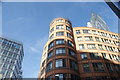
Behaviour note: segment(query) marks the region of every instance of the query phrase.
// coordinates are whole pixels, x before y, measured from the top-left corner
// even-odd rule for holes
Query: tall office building
[[[22,69],[21,71],[22,67],[22,62],[24,54],[23,50],[23,46],[22,43],[14,40],[9,39],[5,37],[0,37],[0,79],[10,78],[14,78],[16,80],[22,78]]]
[[[119,80],[120,78],[120,53],[119,55],[120,51],[120,36],[116,33],[91,27],[76,27],[72,28],[72,25],[70,21],[66,19],[62,18],[56,18],[51,22],[50,26],[49,39],[44,48],[43,51],[40,68],[40,72],[38,78],[41,80],[85,80]]]
[[[91,16],[90,22],[87,23],[87,27],[91,27],[100,29],[109,31],[109,29],[106,23],[102,18],[102,17],[94,13],[92,13]]]

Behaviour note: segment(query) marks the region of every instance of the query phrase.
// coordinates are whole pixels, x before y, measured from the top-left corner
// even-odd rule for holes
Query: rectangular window
[[[55,80],[68,80],[66,78],[66,74],[55,74]]]
[[[114,52],[112,47],[110,46],[108,46],[108,50]]]
[[[6,51],[5,49],[3,52],[3,55],[7,55],[8,53],[7,49]],[[11,56],[10,55],[10,57],[11,57]]]
[[[106,63],[106,66],[109,72],[113,72],[113,68],[111,64],[110,63]]]
[[[43,67],[45,63],[45,59],[42,63],[42,67]]]
[[[114,55],[112,54],[114,60],[117,61],[118,61],[117,55]]]
[[[77,37],[78,42],[79,41],[82,41],[82,35],[81,37]]]
[[[118,61],[120,61],[120,55],[116,56],[118,57]]]
[[[112,54],[109,54],[110,59],[112,60],[113,58],[112,59]]]
[[[83,33],[86,34],[90,34],[90,30],[83,30]]]
[[[51,76],[47,77],[46,79],[42,78],[42,80],[52,80],[54,78]]]
[[[55,67],[57,68],[66,67],[66,63],[65,59],[58,59],[57,61],[56,59],[55,65],[56,63]]]
[[[56,50],[56,54],[65,54],[65,48],[57,48]]]
[[[109,51],[107,46],[105,44],[105,48],[108,52]]]
[[[52,42],[48,45],[48,49],[49,49],[54,46],[54,43]]]
[[[85,36],[85,41],[93,41],[93,40],[92,36]]]
[[[56,22],[64,22],[64,20],[62,19],[58,19],[60,20],[56,20]]]
[[[94,70],[95,71],[103,72],[104,71],[104,67],[103,67],[102,63],[92,63]]]
[[[76,34],[80,34],[80,30],[76,30]]]
[[[73,50],[69,49],[68,48],[69,54],[70,55],[75,56],[76,54]]]
[[[70,21],[65,20],[65,23],[70,24],[71,24]]]
[[[102,45],[98,44],[98,46],[100,50],[104,50]]]
[[[68,39],[68,46],[74,47],[74,44],[70,41]]]
[[[114,70],[118,72],[120,72],[120,65],[119,64],[115,64],[113,65],[115,69]]]
[[[48,54],[48,58],[52,57],[53,53],[53,51],[50,51]]]
[[[64,39],[58,39],[57,41],[56,39],[56,44],[65,44],[65,43]]]
[[[98,33],[94,30],[92,30],[92,33],[96,35]]]
[[[84,72],[90,72],[91,71],[90,68],[90,64],[89,63],[85,63],[84,62],[83,67]]]
[[[49,62],[46,67],[46,72],[49,72],[52,68],[52,62]]]
[[[72,31],[70,27],[68,26],[66,26],[66,30]]]
[[[56,32],[56,36],[64,36],[64,32]]]
[[[79,50],[84,49],[84,44],[79,44],[79,49],[81,49]]]
[[[71,34],[69,33],[67,33],[67,37],[71,38],[72,39],[73,38]]]
[[[80,77],[77,75],[71,74],[71,79],[69,80],[80,80]]]
[[[83,59],[87,59],[87,53],[81,53],[81,58]]]
[[[107,59],[106,53],[101,53],[103,58],[103,59]]]
[[[41,74],[42,75],[45,71],[45,69],[42,69]]]
[[[62,25],[58,25],[57,24],[56,29],[64,29],[64,26]]]
[[[100,42],[100,41],[99,37],[95,37],[96,41]]]
[[[90,53],[91,60],[92,59],[100,59],[100,57],[98,53]]]
[[[110,43],[108,39],[104,39],[105,43],[109,43],[108,44]]]
[[[96,48],[95,44],[87,44],[88,49],[96,49]]]
[[[78,66],[77,63],[74,63],[76,62],[71,60],[70,63],[70,68],[75,70],[76,72],[78,70]]]

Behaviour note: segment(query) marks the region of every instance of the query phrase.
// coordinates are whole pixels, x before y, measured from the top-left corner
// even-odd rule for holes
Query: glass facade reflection
[[[22,43],[16,41],[10,40],[6,38],[2,37],[0,37],[0,79],[7,78],[22,78],[22,69],[21,71],[22,67],[22,62],[24,54],[23,51],[23,47]]]

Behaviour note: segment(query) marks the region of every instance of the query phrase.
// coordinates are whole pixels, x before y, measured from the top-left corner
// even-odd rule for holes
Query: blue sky
[[[25,54],[23,62],[23,77],[26,78],[37,78],[40,66],[40,61],[42,53],[42,50],[48,38],[49,26],[50,22],[54,19],[59,17],[68,18],[72,23],[73,27],[75,27],[86,26],[88,21],[90,20],[91,12],[94,12],[98,14],[103,17],[104,21],[105,20],[109,27],[112,32],[118,33],[118,19],[116,15],[114,13],[108,6],[106,3],[102,2],[66,2],[62,3],[58,2],[50,2],[46,3],[42,2],[19,2],[17,3],[13,2],[9,3],[5,2],[2,5],[2,34],[6,36],[22,42],[23,42],[24,48],[24,54]]]

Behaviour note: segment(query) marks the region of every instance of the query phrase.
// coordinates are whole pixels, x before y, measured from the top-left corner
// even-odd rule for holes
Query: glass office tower
[[[88,22],[89,26],[88,24],[87,27],[91,27],[96,28],[103,30],[109,31],[109,29],[106,23],[102,18],[102,17],[94,13],[92,13],[91,16],[90,22]]]
[[[22,62],[24,54],[23,50],[23,46],[22,43],[14,40],[10,40],[10,39],[4,37],[0,37],[0,79],[11,78],[13,78],[17,80],[19,77],[19,79],[22,78],[22,69],[21,71],[22,67]]]

